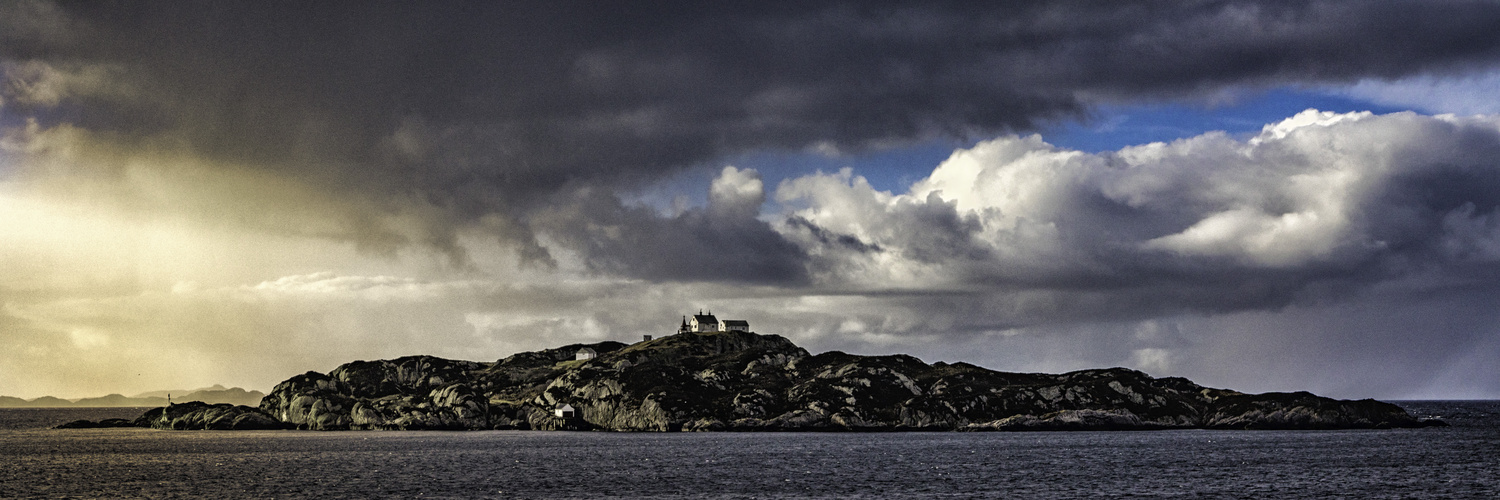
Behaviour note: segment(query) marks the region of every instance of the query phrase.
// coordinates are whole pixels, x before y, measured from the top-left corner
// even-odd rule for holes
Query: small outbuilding
[[[744,320],[721,320],[720,325],[720,330],[728,332],[736,331],[741,332],[750,332],[748,321]]]
[[[567,404],[561,404],[555,408],[554,413],[556,417],[563,418],[577,418],[577,412],[575,408]]]
[[[584,360],[593,359],[597,357],[597,352],[590,348],[586,347],[581,349],[577,352],[575,356],[575,360]]]

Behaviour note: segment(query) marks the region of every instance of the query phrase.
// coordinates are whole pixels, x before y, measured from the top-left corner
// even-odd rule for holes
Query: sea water
[[[1226,498],[1500,498],[1500,401],[1449,402],[1400,402],[1418,416],[1440,416],[1453,425],[1445,428],[1329,431],[1208,431],[953,433],[655,433],[491,431],[448,432],[424,431],[317,432],[313,431],[162,431],[130,428],[53,430],[46,427],[71,420],[135,416],[139,409],[0,409],[0,497],[177,497],[692,498],[929,498],[933,497],[1048,498],[1144,497]]]

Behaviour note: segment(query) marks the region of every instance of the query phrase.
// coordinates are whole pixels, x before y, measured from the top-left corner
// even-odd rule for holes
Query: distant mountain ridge
[[[167,395],[171,393],[173,402],[183,402],[198,401],[214,404],[226,403],[236,405],[257,406],[265,394],[259,391],[247,390],[237,387],[229,388],[216,384],[209,387],[190,390],[172,390],[152,391],[128,397],[120,394],[70,400],[48,396],[44,396],[29,400],[8,396],[0,396],[0,408],[33,407],[150,407],[167,405]]]
[[[162,390],[146,392],[130,396],[132,398],[165,398],[170,394],[175,394],[179,396],[188,395],[194,393],[223,391],[230,390],[221,384],[213,384],[215,385],[189,390]]]

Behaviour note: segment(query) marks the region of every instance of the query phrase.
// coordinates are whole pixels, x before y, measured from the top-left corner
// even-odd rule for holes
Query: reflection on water
[[[0,496],[78,496],[135,497],[192,496],[504,497],[549,498],[576,497],[890,497],[975,496],[1078,498],[1104,496],[1147,496],[1275,498],[1353,497],[1358,498],[1496,498],[1500,491],[1494,478],[1500,447],[1499,402],[1401,402],[1415,414],[1445,416],[1453,428],[1340,431],[1159,431],[1151,432],[842,434],[838,433],[688,434],[493,431],[465,432],[158,431],[141,429],[53,430],[7,424],[0,433]],[[69,413],[57,415],[62,421],[134,415]],[[16,410],[2,410],[0,420],[17,420]]]

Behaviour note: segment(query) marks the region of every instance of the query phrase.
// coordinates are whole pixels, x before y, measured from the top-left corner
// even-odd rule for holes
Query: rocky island
[[[133,421],[109,423],[163,429],[261,429],[360,430],[425,429],[460,430],[497,429],[648,431],[982,431],[1212,429],[1330,429],[1441,426],[1441,421],[1418,419],[1392,404],[1372,400],[1342,401],[1302,392],[1253,394],[1203,387],[1181,377],[1154,378],[1136,370],[1113,368],[1054,374],[1000,372],[965,363],[926,363],[907,355],[863,356],[834,351],[813,355],[785,338],[742,331],[685,332],[632,344],[606,342],[521,353],[490,363],[417,356],[342,364],[329,373],[308,372],[279,383],[256,407],[221,404],[187,403],[152,409]]]

